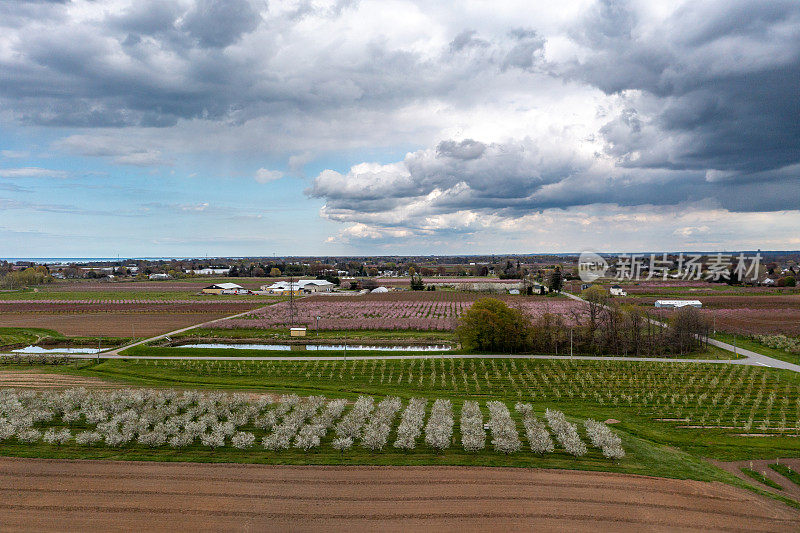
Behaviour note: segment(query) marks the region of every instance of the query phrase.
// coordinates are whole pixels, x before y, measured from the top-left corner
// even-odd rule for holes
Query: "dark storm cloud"
[[[261,16],[253,7],[248,0],[199,0],[196,4],[186,15],[183,21],[182,27],[198,40],[202,47],[225,47],[235,42],[244,34],[255,30],[261,21]]]
[[[604,204],[623,206],[674,206],[704,201],[733,212],[779,211],[800,209],[800,3],[793,1],[690,2],[662,21],[645,20],[634,4],[602,0],[569,33],[582,50],[578,59],[545,66],[555,76],[590,84],[610,95],[616,94],[625,105],[598,130],[606,151],[590,160],[567,147],[566,152],[539,146],[543,139],[487,145],[471,139],[441,141],[434,150],[422,150],[408,155],[400,165],[388,165],[373,174],[330,175],[315,182],[307,193],[327,199],[324,214],[334,220],[383,227],[425,228],[432,217],[466,211],[512,219],[547,209]],[[505,63],[524,69],[545,43],[532,32],[519,31],[517,37],[521,43],[509,51]],[[472,31],[460,33],[449,46],[453,53],[484,46]],[[372,194],[368,197],[350,192],[366,181]]]
[[[465,139],[460,142],[450,141],[441,141],[437,147],[437,155],[439,156],[465,160],[475,159],[481,156],[484,152],[486,148],[486,144],[469,139]]]
[[[0,56],[0,98],[21,122],[58,127],[170,127],[182,119],[201,119],[239,125],[257,117],[285,118],[305,114],[317,116],[334,113],[346,118],[348,106],[371,111],[395,110],[416,101],[432,99],[473,99],[481,94],[479,86],[472,88],[467,84],[508,71],[532,70],[541,61],[542,39],[532,31],[523,29],[484,37],[471,29],[455,35],[451,44],[431,55],[391,45],[382,38],[359,44],[355,54],[343,43],[324,47],[315,42],[293,43],[295,32],[313,15],[323,27],[351,14],[357,3],[343,0],[321,8],[306,2],[298,4],[304,15],[267,10],[267,3],[250,0],[221,1],[199,0],[189,3],[141,1],[113,13],[99,12],[100,19],[73,21],[60,6],[47,10],[54,23],[36,13],[18,19],[19,24],[0,19],[0,29],[18,28],[10,47],[14,53]]]
[[[584,80],[611,94],[638,89],[644,96],[630,96],[629,118],[635,114],[637,106],[656,108],[645,122],[621,117],[603,131],[611,143],[608,151],[624,160],[626,166],[695,169],[713,169],[746,173],[780,168],[800,160],[800,100],[796,97],[800,89],[800,2],[778,0],[773,2],[751,1],[688,2],[656,28],[648,28],[646,40],[642,38],[642,23],[626,2],[601,2],[573,31],[573,37],[589,51],[584,60],[560,67],[562,74]],[[636,152],[637,159],[629,157]]]
[[[306,139],[300,123],[312,123],[339,133],[361,127],[389,146],[395,130],[411,131],[428,118],[439,133],[423,148],[390,165],[357,164],[347,173],[325,171],[313,180],[306,194],[325,201],[324,213],[333,220],[386,227],[432,227],[429,218],[468,211],[512,219],[546,209],[600,204],[668,206],[703,200],[732,211],[773,211],[798,208],[800,200],[800,3],[795,0],[685,2],[665,17],[632,1],[600,1],[582,11],[579,19],[549,34],[515,19],[513,24],[486,24],[452,9],[434,31],[408,23],[395,34],[385,29],[386,20],[348,0],[323,4],[304,0],[286,7],[251,0],[166,2],[141,0],[111,14],[99,9],[92,18],[70,17],[68,5],[38,3],[0,4],[0,30],[13,37],[0,42],[0,106],[22,123],[57,127],[168,128],[190,119],[206,125],[232,127],[263,119],[262,128]],[[168,149],[116,140],[105,145],[79,135],[55,146],[89,157],[104,157],[119,164],[148,166],[172,162]],[[597,107],[600,124],[570,110],[565,102]],[[551,95],[572,91],[577,95],[571,102]],[[577,130],[592,130],[584,136],[568,134],[574,120]],[[404,6],[409,22],[415,20],[412,6]]]

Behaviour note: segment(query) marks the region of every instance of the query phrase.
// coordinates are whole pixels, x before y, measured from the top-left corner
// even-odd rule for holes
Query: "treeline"
[[[53,278],[44,266],[37,266],[20,270],[13,270],[4,272],[0,274],[0,288],[5,289],[15,289],[52,282]]]
[[[638,308],[594,303],[587,304],[586,313],[576,313],[571,317],[547,313],[533,321],[520,310],[508,307],[503,301],[491,298],[478,300],[461,318],[457,333],[463,348],[485,352],[514,353],[539,353],[561,355],[608,355],[641,357],[685,355],[703,349],[709,332],[708,324],[695,308],[687,307],[677,310],[664,327]]]

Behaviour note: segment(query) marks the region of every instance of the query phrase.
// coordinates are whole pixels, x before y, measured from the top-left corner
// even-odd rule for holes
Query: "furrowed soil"
[[[85,314],[39,313],[0,313],[0,325],[7,327],[31,327],[51,329],[68,336],[77,336],[142,337],[154,336],[193,325],[228,316],[231,312],[181,313],[158,313],[154,312],[132,313],[105,312]]]
[[[800,513],[782,504],[725,484],[594,472],[498,468],[422,467],[297,467],[285,466],[10,459],[0,459],[0,513],[3,531],[79,530],[84,531],[263,531],[423,531],[523,531],[674,531],[679,530],[788,531],[800,528]]]
[[[52,374],[40,372],[14,371],[0,370],[0,387],[47,389],[72,388],[76,387],[97,388],[119,387],[119,385],[114,383],[91,377],[85,377],[60,374]]]

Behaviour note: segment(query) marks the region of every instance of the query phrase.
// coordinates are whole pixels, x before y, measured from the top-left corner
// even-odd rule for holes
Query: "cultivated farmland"
[[[0,458],[0,488],[9,489],[2,503],[4,527],[12,530],[129,531],[229,531],[242,529],[244,523],[252,530],[355,531],[374,530],[378,523],[383,531],[449,531],[455,523],[461,531],[521,530],[534,523],[540,530],[577,532],[662,530],[789,531],[800,527],[796,511],[740,488],[714,482],[623,475],[614,473],[512,468],[454,467],[291,466],[103,461],[29,460]],[[66,484],[80,488],[79,494],[63,490]]]
[[[454,398],[474,397],[555,405],[581,404],[607,408],[634,408],[637,413],[690,428],[720,428],[731,434],[800,435],[800,382],[795,375],[755,366],[682,363],[646,363],[611,361],[504,359],[430,359],[387,360],[239,361],[162,360],[158,361],[106,361],[97,367],[98,375],[157,382],[166,378],[187,384],[221,386],[286,388],[324,394],[344,390],[357,390],[372,394],[412,395],[417,393],[447,395]]]
[[[212,449],[228,447],[244,451],[257,448],[278,452],[292,448],[306,451],[329,444],[343,453],[354,446],[376,453],[388,446],[409,451],[426,444],[439,452],[449,449],[453,443],[454,416],[449,400],[439,399],[434,402],[422,435],[412,436],[394,430],[398,421],[424,417],[424,410],[418,408],[428,400],[410,400],[401,416],[402,402],[398,397],[388,397],[376,404],[372,396],[361,396],[346,413],[347,402],[343,399],[329,400],[322,396],[283,395],[276,403],[264,396],[254,399],[242,394],[229,394],[145,390],[89,391],[82,389],[40,392],[0,389],[0,441],[12,440],[24,444],[124,447],[134,444],[151,448],[166,447],[180,449],[196,446]],[[487,404],[495,451],[506,454],[522,452],[518,428],[503,402],[491,401]],[[578,456],[587,454],[586,445],[561,412],[547,410],[550,427],[558,441],[565,443],[562,452]],[[588,420],[599,428],[594,432],[588,432],[589,439],[602,454],[613,459],[622,459],[625,454],[617,438],[616,455],[607,455],[605,446],[594,433],[613,434],[605,425]],[[479,411],[472,409],[472,417],[483,418]],[[480,420],[477,431],[484,431]]]
[[[376,294],[348,297],[313,296],[296,301],[295,323],[316,326],[316,317],[319,317],[319,328],[323,330],[426,330],[453,331],[462,313],[471,307],[474,302],[485,295],[473,293],[442,291],[428,292],[407,292]],[[520,308],[533,319],[545,313],[557,313],[569,318],[575,313],[583,313],[583,307],[580,303],[562,298],[540,297],[502,296],[509,306]],[[284,302],[261,309],[247,316],[213,325],[220,328],[270,328],[289,325],[289,304]]]
[[[258,303],[204,302],[161,302],[155,303],[133,302],[54,302],[0,302],[0,323],[5,326],[46,328],[71,336],[101,336],[112,337],[151,336],[253,309]]]

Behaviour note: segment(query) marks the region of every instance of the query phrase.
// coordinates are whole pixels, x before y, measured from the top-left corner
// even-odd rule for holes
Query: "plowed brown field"
[[[141,337],[158,335],[189,326],[228,316],[231,312],[203,313],[121,313],[107,312],[105,313],[75,314],[17,313],[0,313],[0,326],[9,327],[31,327],[51,329],[68,336],[94,336],[127,337],[134,336]]]
[[[800,514],[784,505],[724,484],[593,472],[499,468],[420,467],[307,467],[178,463],[148,463],[13,459],[0,459],[0,514],[3,531],[364,531],[475,531],[671,531],[682,530],[787,531],[800,529]]]
[[[14,371],[0,370],[0,387],[28,388],[43,389],[51,389],[80,387],[93,388],[102,388],[112,386],[117,387],[120,386],[97,378],[76,376],[60,374],[52,374],[41,372]]]

